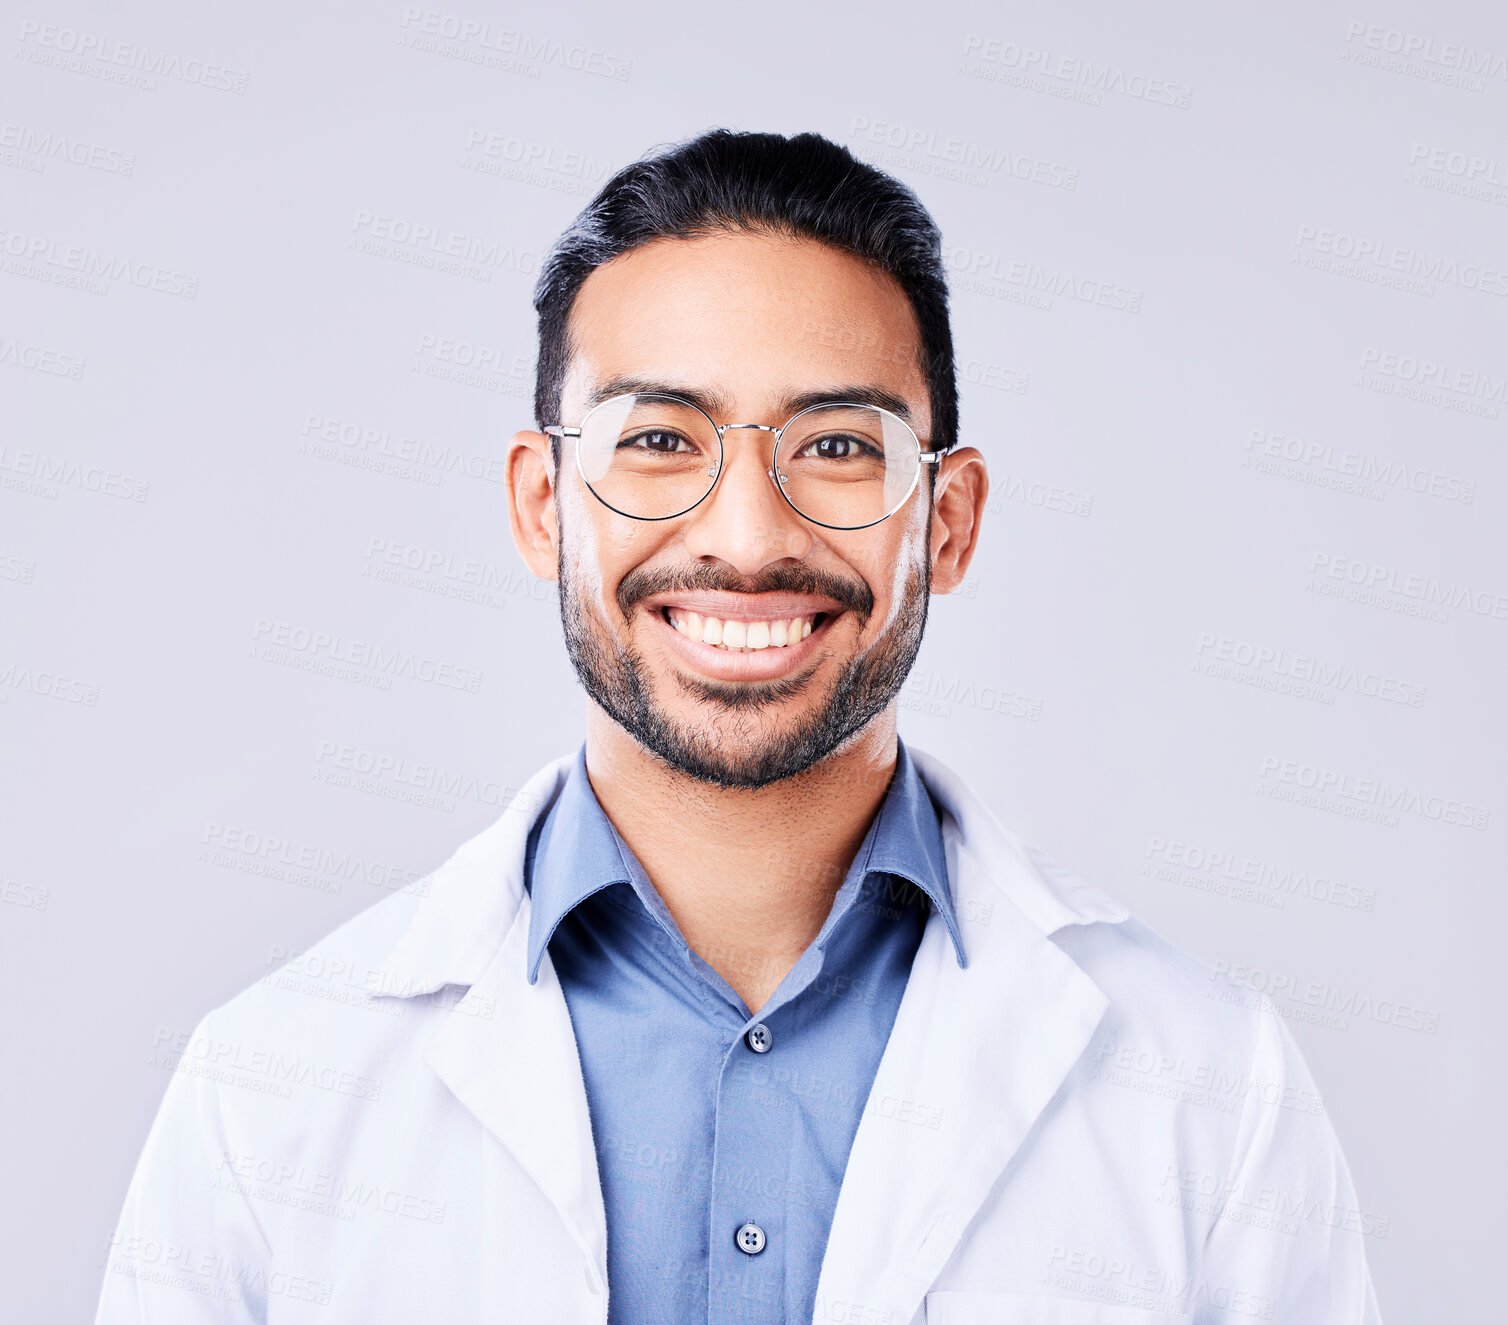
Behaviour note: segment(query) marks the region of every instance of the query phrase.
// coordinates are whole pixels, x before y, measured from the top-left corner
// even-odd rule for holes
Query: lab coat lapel
[[[528,984],[526,954],[531,901],[524,887],[524,858],[530,829],[558,795],[573,756],[563,756],[535,773],[495,824],[465,844],[429,878],[430,889],[407,929],[383,962],[384,987],[400,997],[425,996],[469,986],[447,1015],[427,1047],[427,1060],[443,1082],[549,1199],[595,1275],[599,1293],[606,1289],[606,1224],[583,1076],[569,1011],[548,953],[534,985]]]
[[[525,980],[529,901],[526,896],[504,943],[480,979],[450,1013],[429,1047],[428,1061],[456,1097],[502,1145],[555,1206],[574,1241],[598,1278],[599,1291],[606,1287],[606,1222],[584,1082],[574,1030],[553,965],[546,954],[534,986]]]
[[[1062,905],[1018,845],[946,770],[914,749],[923,776],[942,807],[949,876],[963,927],[968,968],[959,969],[941,915],[931,916],[853,1145],[818,1284],[817,1319],[849,1319],[837,1311],[864,1311],[852,1318],[910,1320],[978,1210],[1085,1049],[1109,1002],[1103,992],[1051,939],[1039,915],[1069,923],[1123,916],[1113,904],[1089,902],[1079,914]]]

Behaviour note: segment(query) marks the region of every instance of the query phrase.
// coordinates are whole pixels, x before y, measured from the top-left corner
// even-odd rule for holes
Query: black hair
[[[942,450],[955,444],[958,425],[957,389],[940,231],[910,188],[818,133],[784,135],[714,129],[628,165],[613,175],[557,241],[541,272],[533,295],[540,339],[534,402],[538,425],[556,424],[570,351],[569,315],[577,293],[593,269],[633,249],[660,238],[694,238],[720,230],[759,230],[816,240],[870,263],[890,274],[908,297],[918,323],[920,366],[929,388],[932,422],[930,445]]]

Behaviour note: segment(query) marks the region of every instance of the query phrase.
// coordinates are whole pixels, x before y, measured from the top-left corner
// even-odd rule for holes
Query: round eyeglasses
[[[545,425],[547,435],[577,439],[578,470],[591,493],[614,512],[639,520],[671,519],[689,512],[711,493],[723,469],[725,433],[735,430],[755,430],[773,434],[775,443],[769,475],[789,505],[808,521],[829,528],[854,531],[878,523],[900,509],[916,489],[923,464],[938,464],[944,451],[924,451],[915,433],[903,419],[884,408],[852,402],[821,403],[801,410],[778,429],[761,424],[717,424],[701,408],[679,397],[654,392],[613,396],[590,409],[579,427]]]

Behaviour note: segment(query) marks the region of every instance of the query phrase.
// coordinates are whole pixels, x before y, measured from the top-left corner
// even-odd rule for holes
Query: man
[[[567,650],[587,695],[585,744],[539,771],[504,815],[432,874],[424,898],[394,897],[358,916],[275,978],[209,1014],[189,1040],[136,1172],[107,1265],[99,1321],[894,1322],[1210,1323],[1262,1318],[1302,1325],[1377,1321],[1355,1194],[1318,1094],[1287,1031],[1093,890],[1020,845],[944,763],[898,741],[895,701],[921,642],[929,595],[958,587],[976,549],[989,484],[980,452],[958,447],[953,358],[937,229],[910,191],[822,138],[713,132],[615,175],[560,242],[539,284],[538,430],[516,434],[506,459],[512,535],[533,573],[558,580]],[[318,972],[339,969],[351,998],[317,998]]]

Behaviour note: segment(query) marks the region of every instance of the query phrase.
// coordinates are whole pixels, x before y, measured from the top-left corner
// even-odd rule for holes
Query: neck
[[[843,748],[800,774],[759,789],[725,789],[694,779],[662,762],[624,732],[602,709],[588,700],[586,747],[588,777],[601,807],[644,868],[688,943],[757,1013],[818,932],[888,788],[898,757],[894,705],[888,707]]]

